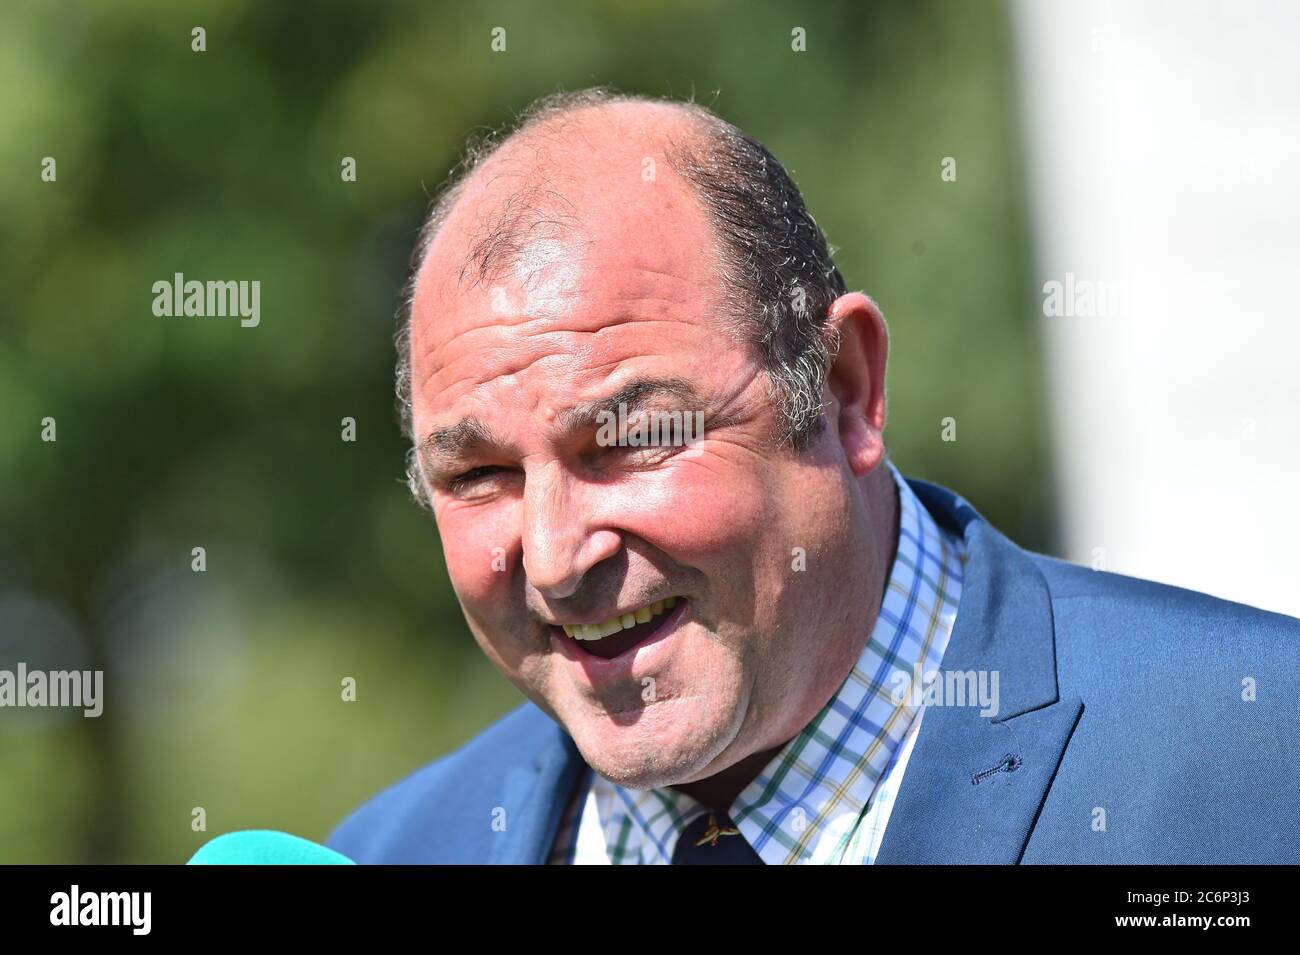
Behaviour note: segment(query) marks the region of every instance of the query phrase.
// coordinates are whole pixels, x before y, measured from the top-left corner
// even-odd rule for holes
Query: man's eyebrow
[[[466,417],[453,425],[435,429],[428,434],[421,444],[420,452],[427,464],[434,466],[441,463],[453,462],[471,449],[501,445],[485,424],[476,418]]]
[[[685,378],[645,378],[633,381],[608,396],[561,411],[557,416],[556,423],[562,431],[577,430],[596,423],[601,412],[617,416],[620,405],[625,405],[628,414],[653,401],[665,397],[671,397],[681,404],[683,412],[699,410],[700,399],[696,391]]]

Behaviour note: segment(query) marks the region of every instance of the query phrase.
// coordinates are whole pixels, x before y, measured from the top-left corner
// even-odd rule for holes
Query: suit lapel
[[[982,717],[978,706],[927,706],[876,863],[1016,863],[1020,859],[1084,704],[1077,695],[1060,698],[1056,677],[1053,617],[1048,587],[1031,559],[978,515],[968,503],[944,489],[914,480],[912,486],[937,520],[965,533],[969,553],[956,621],[941,670],[998,674],[998,714]]]
[[[504,811],[505,829],[492,834],[488,862],[492,864],[542,864],[546,862],[564,812],[580,771],[585,765],[572,740],[561,727],[551,722],[552,730],[530,763],[506,769],[502,782],[501,807]]]

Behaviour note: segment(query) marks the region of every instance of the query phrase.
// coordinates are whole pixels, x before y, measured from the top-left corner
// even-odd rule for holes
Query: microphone
[[[223,834],[207,842],[188,861],[188,865],[355,865],[354,861],[333,850],[299,837],[271,830],[247,830]]]

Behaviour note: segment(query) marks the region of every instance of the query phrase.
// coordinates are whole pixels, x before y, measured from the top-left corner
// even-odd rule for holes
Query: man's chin
[[[694,709],[680,701],[661,701],[649,705],[637,714],[587,715],[566,726],[584,759],[601,776],[627,789],[642,790],[672,786],[697,779],[732,742],[741,719],[729,719],[732,714],[685,712]]]

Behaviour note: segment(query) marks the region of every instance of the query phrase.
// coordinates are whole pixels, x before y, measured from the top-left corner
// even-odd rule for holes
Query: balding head
[[[609,204],[615,209],[640,196],[667,203],[675,193],[703,213],[711,234],[696,254],[710,257],[725,296],[725,322],[737,339],[753,348],[770,380],[770,390],[781,417],[777,444],[805,448],[822,428],[820,395],[835,340],[824,322],[830,303],[846,289],[826,239],[782,165],[757,141],[699,104],[651,99],[594,89],[543,98],[525,111],[514,127],[475,140],[432,205],[415,248],[399,315],[397,397],[404,434],[411,438],[411,312],[420,281],[432,277],[424,267],[432,252],[439,256],[439,278],[470,286],[490,284],[502,269],[518,265],[525,245],[542,251],[579,226],[583,212]],[[418,474],[411,473],[412,492],[424,501]],[[543,253],[537,266],[550,264]]]
[[[682,183],[667,182],[652,193],[640,186],[661,176],[675,178],[670,155],[679,157],[683,147],[699,152],[709,129],[695,107],[625,98],[589,100],[590,93],[534,112],[520,128],[504,139],[463,178],[446,202],[445,217],[433,227],[424,255],[446,256],[450,266],[460,257],[459,281],[487,285],[501,269],[510,266],[526,243],[538,239],[557,240],[586,215],[601,213],[603,204],[646,194],[661,196],[681,191]]]

